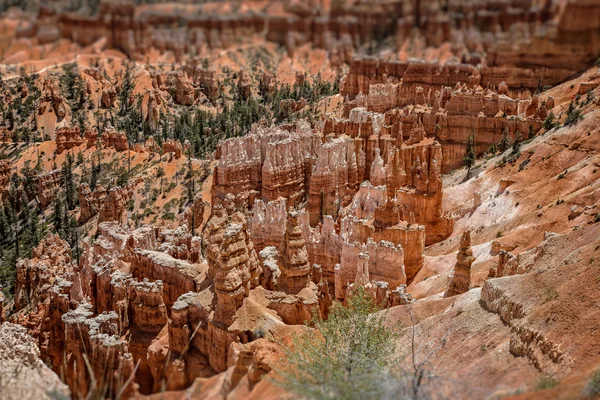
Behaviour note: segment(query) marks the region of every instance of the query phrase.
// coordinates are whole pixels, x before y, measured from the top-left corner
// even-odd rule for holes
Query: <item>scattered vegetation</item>
[[[552,287],[546,287],[544,290],[544,302],[547,302],[555,300],[559,297],[558,292]]]
[[[530,159],[528,158],[527,158],[523,161],[522,161],[518,168],[519,172],[527,168],[528,164],[530,163]]]
[[[3,206],[0,210],[0,285],[8,299],[13,294],[14,286],[16,265],[18,258],[31,258],[31,251],[39,242],[45,233],[46,227],[40,220],[40,212],[39,207],[31,206],[27,199],[22,185],[23,175],[13,174],[8,189]],[[34,185],[28,190],[35,190],[35,182],[27,183],[29,171],[22,171],[26,176],[24,180],[26,185]]]
[[[501,140],[498,146],[499,151],[503,153],[504,152],[511,146],[510,138],[509,138],[507,129],[503,129],[502,134]]]
[[[469,179],[471,170],[474,164],[476,159],[475,146],[475,133],[473,129],[467,141],[466,147],[465,154],[463,158],[463,163],[466,168],[467,166],[467,174],[466,178]]]
[[[567,116],[564,125],[567,126],[575,125],[583,119],[583,116],[578,106],[572,101],[569,105],[569,107],[567,111]]]
[[[552,377],[548,376],[542,376],[538,382],[537,383],[535,387],[536,390],[541,390],[550,389],[555,387],[558,386],[559,382],[560,381],[558,381]]]
[[[558,123],[554,114],[552,111],[550,111],[543,123],[543,128],[547,131],[549,131],[553,129],[558,126]]]
[[[600,369],[597,369],[587,383],[584,389],[584,395],[589,398],[595,398],[595,397],[600,395]]]
[[[388,397],[393,383],[399,379],[392,370],[395,362],[391,356],[395,352],[394,343],[395,333],[384,327],[381,315],[374,315],[378,308],[364,289],[360,287],[356,295],[348,301],[348,306],[344,307],[340,303],[335,304],[327,320],[317,320],[313,321],[321,335],[301,334],[293,336],[292,347],[285,347],[286,365],[276,368],[279,378],[274,382],[292,392],[309,399],[359,399]]]
[[[568,169],[565,169],[562,173],[558,175],[557,180],[560,180],[565,178],[568,172]]]
[[[276,375],[274,383],[306,399],[350,399],[399,398],[418,398],[427,397],[427,392],[436,389],[429,383],[432,376],[426,369],[427,361],[417,362],[416,357],[411,357],[412,365],[405,369],[396,355],[395,345],[398,333],[383,325],[384,313],[376,313],[379,309],[368,292],[360,286],[345,307],[339,303],[334,304],[328,320],[313,320],[314,325],[318,330],[319,334],[307,332],[293,336],[291,346],[284,346],[285,360],[274,368]],[[413,325],[413,356],[414,356],[414,336],[415,330]]]

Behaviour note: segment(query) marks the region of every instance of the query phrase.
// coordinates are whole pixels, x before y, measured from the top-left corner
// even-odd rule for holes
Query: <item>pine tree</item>
[[[94,191],[97,185],[99,168],[96,165],[93,159],[92,160],[89,185],[91,190]]]
[[[506,150],[510,147],[510,140],[508,136],[508,131],[505,127],[502,132],[502,135],[500,143],[498,144],[498,148],[502,154]]]
[[[583,119],[583,117],[581,113],[581,110],[577,108],[576,104],[572,101],[569,105],[567,112],[567,116],[564,125],[566,126],[575,125]]]
[[[534,134],[533,130],[533,126],[534,125],[530,124],[528,130],[528,139],[533,139],[535,135]]]
[[[553,112],[551,111],[547,116],[545,120],[544,121],[543,126],[546,131],[548,131],[556,127],[558,125],[557,124],[555,120],[555,116]]]
[[[6,242],[6,238],[8,238],[10,233],[10,227],[7,221],[5,212],[5,208],[1,208],[3,209],[0,209],[0,243],[4,244]]]
[[[53,221],[54,232],[60,236],[61,238],[64,237],[64,211],[63,202],[60,195],[54,199],[53,210],[51,217],[52,223]]]
[[[127,114],[130,110],[130,106],[129,101],[132,93],[135,87],[135,83],[133,81],[133,68],[129,60],[126,65],[120,91],[118,95],[120,103],[120,107],[119,115],[123,116]]]
[[[37,210],[31,209],[26,205],[23,208],[22,212],[24,223],[24,228],[21,237],[20,253],[19,256],[25,258],[31,257],[31,249],[37,246],[40,239],[39,224],[39,220]]]
[[[71,210],[75,208],[77,197],[75,191],[75,186],[73,174],[73,166],[74,162],[73,157],[69,152],[66,157],[66,161],[62,167],[62,172],[65,185],[65,196],[67,209]]]
[[[465,155],[463,158],[463,163],[467,168],[467,180],[470,176],[471,169],[474,164],[476,159],[475,148],[475,133],[473,129],[469,137],[466,146]]]
[[[515,154],[519,153],[521,142],[521,135],[519,130],[517,130],[515,134],[515,139],[512,145],[512,153]]]
[[[5,116],[7,123],[6,125],[8,130],[11,131],[14,129],[14,118],[12,110],[9,107]]]

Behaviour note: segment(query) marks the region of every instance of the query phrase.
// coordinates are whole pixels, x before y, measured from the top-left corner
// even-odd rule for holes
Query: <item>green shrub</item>
[[[595,398],[595,397],[600,395],[600,369],[597,369],[590,379],[586,385],[584,391],[584,395],[589,398]]]
[[[556,300],[559,296],[557,291],[552,287],[546,287],[544,290],[544,302],[548,302],[554,300]]]
[[[559,382],[555,379],[553,377],[547,376],[542,376],[536,385],[535,389],[538,390],[543,390],[553,388],[557,386],[558,386]]]
[[[575,102],[571,102],[567,111],[567,116],[564,125],[567,126],[575,125],[583,119],[583,117],[581,111],[574,103]]]
[[[559,180],[564,179],[567,173],[568,173],[568,169],[566,169],[566,170],[562,172],[562,173],[558,175],[557,180]]]
[[[334,304],[327,320],[316,319],[313,321],[320,334],[308,333],[293,335],[291,347],[284,346],[285,360],[275,366],[276,377],[274,383],[305,399],[338,399],[401,398],[397,385],[402,381],[393,369],[395,346],[395,333],[384,326],[382,314],[374,314],[378,309],[371,297],[361,286],[348,301],[348,306],[344,307],[339,303]]]
[[[548,115],[544,121],[543,126],[543,128],[547,131],[548,131],[558,126],[558,123],[556,122],[556,118],[553,112],[551,111]]]

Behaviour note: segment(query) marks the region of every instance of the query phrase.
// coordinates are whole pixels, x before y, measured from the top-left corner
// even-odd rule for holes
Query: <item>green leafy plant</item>
[[[409,354],[404,357],[397,356],[396,345],[400,338],[400,332],[387,327],[385,323],[385,312],[380,310],[370,293],[362,287],[358,287],[354,293],[348,298],[346,307],[339,303],[334,304],[327,320],[313,317],[314,331],[307,331],[293,336],[291,346],[284,345],[285,356],[282,361],[274,366],[275,375],[272,382],[305,399],[340,399],[345,400],[387,398],[427,398],[440,388],[430,383],[435,376],[428,370],[428,358],[442,347],[445,339],[442,339],[441,345],[423,357],[417,355],[416,333],[417,329],[413,321],[412,330],[409,331]]]

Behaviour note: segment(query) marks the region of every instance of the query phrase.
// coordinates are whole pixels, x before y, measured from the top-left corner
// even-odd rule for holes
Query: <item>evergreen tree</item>
[[[534,125],[530,124],[528,130],[528,139],[533,139],[535,135],[533,131],[533,126]]]
[[[510,140],[508,135],[508,131],[505,127],[502,132],[502,135],[500,143],[498,144],[498,148],[502,154],[504,152],[510,147]]]
[[[517,130],[515,134],[515,139],[512,145],[512,153],[515,154],[519,153],[521,142],[521,135],[519,130]]]
[[[14,129],[14,118],[13,114],[12,109],[9,108],[6,113],[5,118],[7,122],[6,125],[8,130],[11,131]]]
[[[96,189],[98,178],[99,166],[96,166],[96,165],[93,159],[92,160],[89,185],[92,191]]]
[[[0,262],[0,284],[2,287],[5,295],[10,296],[14,291],[14,283],[16,275],[16,264],[18,257],[14,248],[10,247],[11,248],[2,248],[2,258]]]
[[[73,166],[74,162],[73,157],[69,152],[66,157],[65,163],[63,163],[62,170],[63,178],[65,185],[65,198],[66,202],[67,210],[71,210],[75,209],[77,197],[75,191],[75,184],[73,174]]]
[[[61,196],[57,196],[54,200],[53,205],[53,209],[51,217],[55,233],[59,235],[61,238],[65,236],[64,231],[65,233],[64,226],[64,211],[63,202]]]
[[[476,159],[475,148],[475,133],[473,129],[468,139],[466,146],[465,154],[463,158],[463,163],[466,168],[467,166],[467,180],[470,176],[471,169],[474,164]]]
[[[0,243],[4,244],[6,240],[6,238],[8,238],[10,234],[10,227],[7,221],[5,213],[5,208],[1,208],[3,209],[0,209]]]
[[[76,63],[67,63],[63,65],[63,73],[60,78],[61,88],[68,102],[72,112],[76,116],[75,121],[79,118],[84,118],[85,116],[82,117],[80,111],[83,107],[85,100],[85,85],[78,72],[78,67]]]
[[[31,209],[27,206],[24,206],[22,211],[24,223],[23,232],[21,236],[20,252],[19,256],[23,258],[31,258],[31,249],[38,245],[40,238],[39,221],[37,210]]]
[[[135,88],[135,84],[133,80],[133,68],[132,64],[128,61],[126,65],[122,81],[120,90],[118,96],[120,104],[120,108],[119,115],[123,116],[127,114],[130,110],[130,106],[129,102],[131,97],[131,94]]]
[[[194,197],[195,193],[194,194],[195,189],[194,184],[194,175],[192,157],[191,146],[188,151],[188,166],[187,177],[189,180],[187,187],[188,186],[187,190],[188,190],[187,196],[188,198],[188,203],[193,204]]]
[[[553,112],[551,111],[547,116],[545,120],[544,121],[543,126],[546,131],[548,131],[556,127],[557,126],[557,122],[555,120],[555,116]]]
[[[569,107],[567,111],[567,116],[565,122],[565,126],[575,125],[583,119],[583,117],[580,110],[573,101],[569,104]]]

